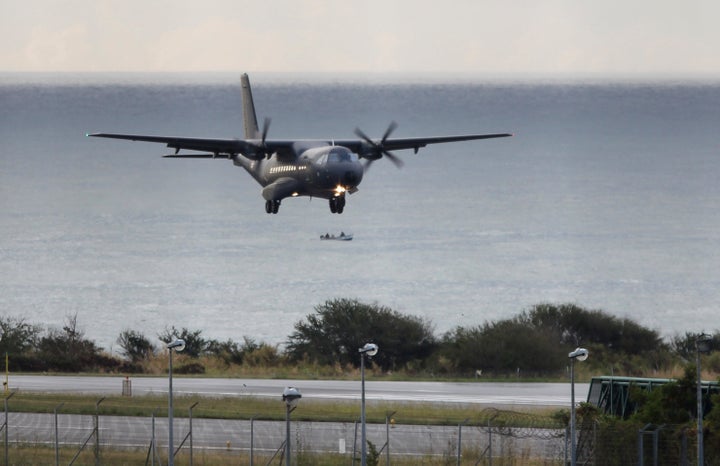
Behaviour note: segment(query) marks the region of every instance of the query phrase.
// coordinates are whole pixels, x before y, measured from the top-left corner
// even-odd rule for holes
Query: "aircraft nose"
[[[343,184],[354,186],[358,184],[362,176],[358,173],[354,171],[346,171],[343,177]]]

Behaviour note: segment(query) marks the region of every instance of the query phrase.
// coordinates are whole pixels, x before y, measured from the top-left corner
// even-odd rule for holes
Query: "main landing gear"
[[[337,196],[329,199],[329,203],[330,209],[332,213],[342,214],[344,210],[345,204],[345,196]],[[267,200],[265,206],[266,213],[271,214],[277,214],[282,200]]]
[[[345,195],[341,196],[333,197],[329,199],[329,203],[330,209],[332,213],[342,214],[344,209],[345,203]]]
[[[265,209],[268,214],[277,214],[280,206],[281,202],[280,200],[267,200],[266,202]]]

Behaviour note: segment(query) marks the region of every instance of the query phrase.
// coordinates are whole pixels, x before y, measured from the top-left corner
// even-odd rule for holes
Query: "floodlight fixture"
[[[589,353],[587,349],[578,347],[573,351],[568,354],[569,359],[570,358],[581,362],[584,361],[588,358]]]
[[[370,357],[371,357],[375,356],[378,352],[379,348],[377,344],[371,343],[366,343],[363,347],[358,350],[361,354],[364,354]]]
[[[167,343],[167,348],[179,352],[183,351],[186,347],[186,343],[185,340],[181,339],[175,339],[174,341],[168,344]]]

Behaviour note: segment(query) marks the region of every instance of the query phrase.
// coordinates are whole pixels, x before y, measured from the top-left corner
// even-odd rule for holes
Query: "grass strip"
[[[390,422],[405,424],[430,425],[455,425],[462,423],[469,425],[485,425],[490,421],[495,426],[547,428],[562,428],[562,410],[550,408],[529,408],[518,412],[470,404],[372,401],[366,404],[366,418],[368,423],[385,423],[386,419]],[[16,392],[8,401],[8,411],[13,412],[52,413],[57,409],[58,414],[78,414],[91,415],[96,413],[96,404],[99,415],[150,417],[153,413],[158,417],[167,417],[167,397],[162,395],[124,396],[107,396],[71,394],[56,394]],[[194,396],[174,396],[174,414],[175,418],[188,417],[191,405],[193,418],[255,420],[276,420],[281,421],[285,419],[285,405],[279,398],[245,396],[217,398]],[[338,401],[302,400],[293,414],[293,419],[297,421],[324,422],[356,422],[360,415],[360,403],[356,401]]]

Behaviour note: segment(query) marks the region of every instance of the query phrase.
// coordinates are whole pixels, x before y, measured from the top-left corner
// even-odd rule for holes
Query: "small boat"
[[[345,234],[344,232],[339,235],[332,235],[328,233],[324,235],[320,235],[320,239],[323,240],[349,241],[353,239],[353,235],[351,234]]]

